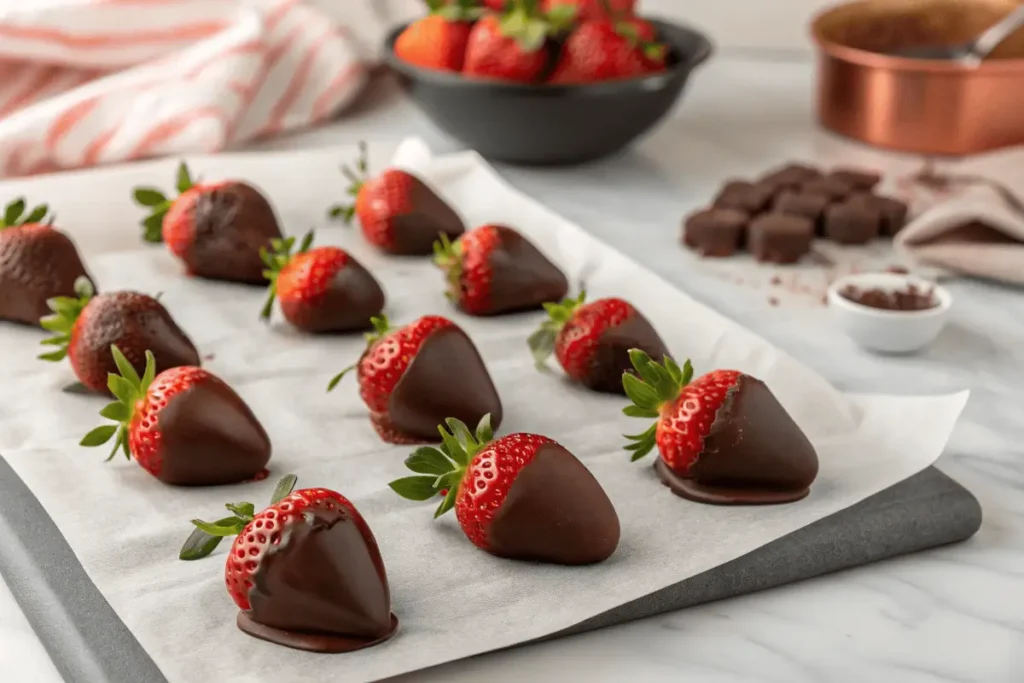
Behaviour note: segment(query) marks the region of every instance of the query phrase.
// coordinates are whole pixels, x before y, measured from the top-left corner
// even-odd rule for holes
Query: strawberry
[[[356,368],[361,398],[369,409],[372,423],[383,440],[394,443],[411,443],[437,441],[437,427],[449,414],[476,421],[485,414],[493,413],[496,423],[500,422],[502,411],[498,394],[477,349],[467,335],[451,321],[441,316],[425,316],[402,328],[391,330],[387,318],[374,318],[375,333],[367,335],[368,347],[356,365],[347,368],[331,380],[327,391],[332,391],[350,369]]]
[[[238,181],[201,182],[192,178],[185,163],[181,163],[177,175],[178,198],[169,199],[156,188],[137,188],[134,192],[135,201],[153,212],[142,221],[144,241],[165,242],[173,254],[183,261],[189,274],[211,279],[254,284],[264,284],[263,265],[259,256],[260,249],[269,246],[271,239],[282,237],[278,221],[268,200],[254,186]]]
[[[390,483],[391,489],[404,498],[425,502],[447,487],[448,492],[435,513],[435,519],[454,507],[458,523],[469,540],[480,549],[501,557],[569,564],[585,564],[603,561],[615,551],[620,535],[619,521],[610,500],[592,474],[569,451],[545,436],[518,432],[495,440],[488,415],[483,417],[473,435],[463,422],[450,418],[438,429],[444,442],[441,449],[421,447],[406,459],[406,466],[416,474]]]
[[[624,389],[633,403],[622,411],[628,416],[657,419],[644,433],[627,436],[631,443],[625,447],[635,462],[657,447],[661,456],[655,466],[664,483],[679,495],[701,502],[724,504],[789,502],[806,496],[818,469],[817,455],[808,439],[763,383],[757,379],[735,370],[716,370],[692,380],[693,370],[688,360],[681,369],[670,357],[658,365],[643,350],[630,350],[630,357],[638,376],[623,374]]]
[[[566,40],[562,52],[550,79],[551,83],[566,84],[590,83],[637,77],[665,70],[666,48],[662,45],[642,39],[638,34],[636,24],[630,21],[620,21],[608,19],[599,19],[582,23]]]
[[[43,360],[58,362],[68,357],[74,372],[83,385],[94,391],[105,392],[108,386],[108,375],[117,369],[109,350],[112,345],[119,345],[137,373],[145,369],[145,353],[151,350],[160,369],[164,370],[179,366],[199,365],[200,361],[196,348],[165,308],[156,298],[136,292],[125,291],[96,295],[88,279],[81,277],[75,284],[75,297],[55,297],[48,302],[53,314],[41,320],[41,326],[55,334],[41,343],[46,346],[54,346],[58,349],[38,356]]]
[[[49,313],[48,298],[73,296],[75,282],[80,278],[88,278],[85,268],[74,244],[66,235],[53,227],[51,217],[44,224],[49,208],[43,203],[25,214],[25,200],[18,198],[7,205],[0,220],[0,319],[34,325],[38,325],[41,318]]]
[[[145,367],[142,377],[116,345],[109,348],[118,373],[109,374],[108,385],[116,400],[104,408],[99,414],[119,424],[100,426],[89,432],[80,442],[83,447],[96,447],[115,439],[108,461],[121,449],[128,460],[134,458],[141,467],[165,483],[190,486],[229,484],[260,477],[270,457],[271,446],[266,433],[249,408],[227,384],[207,371],[195,366],[174,367],[156,374],[156,360],[152,351],[145,351]]]
[[[542,366],[553,352],[569,378],[595,390],[610,393],[624,394],[622,379],[623,372],[634,372],[629,355],[630,349],[638,348],[655,357],[667,356],[667,351],[664,343],[647,319],[628,302],[617,298],[607,298],[585,303],[585,292],[575,298],[568,298],[559,303],[544,304],[549,317],[529,339],[528,344],[538,365]]]
[[[310,332],[340,332],[367,329],[373,316],[379,315],[384,305],[384,294],[379,284],[365,268],[345,251],[337,247],[325,246],[310,249],[314,235],[311,230],[304,238],[296,255],[291,254],[295,239],[272,240],[273,251],[261,250],[261,257],[267,267],[265,274],[271,283],[268,299],[261,313],[261,319],[270,320],[274,299],[279,300],[284,317],[298,328]]]
[[[488,224],[470,231],[453,243],[444,236],[434,244],[435,264],[445,272],[448,285],[447,295],[462,311],[472,315],[493,315],[540,308],[546,302],[558,300],[565,296],[568,289],[568,282],[564,274],[533,245],[517,231],[507,226]]]
[[[482,10],[474,0],[454,0],[450,3],[443,0],[426,0],[431,13],[408,25],[397,38],[394,45],[395,55],[403,61],[418,67],[437,70],[458,72],[462,70],[468,41],[473,21],[481,16]]]
[[[191,520],[195,528],[178,554],[181,560],[195,560],[210,555],[224,537],[235,537],[225,565],[225,582],[229,595],[241,611],[237,621],[239,628],[253,636],[292,647],[320,652],[348,651],[382,642],[395,633],[399,622],[391,612],[389,586],[379,547],[368,525],[354,505],[342,494],[323,488],[293,489],[297,478],[288,474],[277,484],[269,506],[256,514],[253,503],[243,502],[225,505],[231,515],[215,522]]]
[[[634,14],[638,0],[541,0],[541,7],[546,12],[566,8],[572,11],[581,22],[608,18],[610,12],[613,17],[626,17]]]
[[[329,211],[329,216],[350,223],[354,216],[358,218],[364,235],[369,242],[385,252],[401,255],[427,255],[431,253],[433,243],[441,234],[453,239],[464,233],[465,229],[461,219],[433,190],[417,177],[403,170],[391,168],[372,178],[368,178],[367,146],[360,142],[360,154],[355,171],[346,166],[341,171],[351,183],[347,193],[355,198],[355,204],[334,206]]]
[[[549,15],[541,15],[536,8],[537,0],[513,0],[503,15],[489,14],[476,23],[469,36],[463,73],[468,76],[527,83],[539,80],[549,61],[548,39],[569,28],[574,18],[573,10],[554,12]]]

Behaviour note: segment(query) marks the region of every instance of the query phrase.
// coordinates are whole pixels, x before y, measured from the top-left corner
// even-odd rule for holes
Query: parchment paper
[[[235,387],[265,424],[274,443],[271,478],[257,484],[201,489],[167,488],[135,465],[76,445],[82,434],[97,424],[104,399],[61,391],[73,379],[69,367],[34,361],[42,332],[4,325],[0,330],[0,449],[59,526],[94,582],[172,683],[206,680],[230,683],[302,680],[312,683],[344,683],[375,680],[541,637],[738,557],[871,495],[923,469],[939,456],[968,394],[918,398],[841,395],[818,376],[756,336],[708,309],[510,187],[472,152],[434,159],[421,142],[405,141],[396,154],[399,165],[421,172],[473,224],[502,220],[523,232],[595,296],[626,296],[651,319],[677,357],[691,357],[698,372],[728,365],[762,377],[811,438],[821,459],[821,472],[808,499],[787,506],[738,508],[700,506],[675,497],[659,484],[648,462],[630,464],[620,434],[637,430],[641,422],[621,416],[622,399],[592,394],[564,382],[557,372],[537,373],[524,341],[543,316],[538,313],[477,320],[452,312],[443,294],[442,278],[426,259],[394,259],[372,253],[355,230],[321,230],[320,241],[344,245],[379,277],[389,296],[388,314],[398,323],[429,312],[450,314],[475,340],[502,394],[506,412],[502,431],[533,431],[549,435],[577,454],[599,479],[617,507],[623,526],[622,542],[613,558],[595,567],[567,568],[499,560],[479,551],[464,538],[453,517],[434,522],[431,505],[399,500],[385,485],[403,473],[402,459],[409,449],[382,445],[372,431],[353,381],[327,396],[323,389],[331,375],[357,358],[364,345],[360,337],[304,337],[281,322],[265,328],[256,319],[263,296],[261,290],[189,279],[162,247],[139,248],[129,190],[134,183],[169,183],[176,163],[165,161],[4,184],[0,194],[28,193],[31,200],[51,199],[63,226],[76,236],[102,289],[132,288],[163,294],[161,299],[209,359],[206,366]],[[175,559],[193,517],[217,518],[228,501],[266,502],[279,475],[297,473],[300,485],[336,488],[355,502],[374,531],[387,566],[401,632],[388,644],[347,655],[325,656],[289,650],[247,637],[234,626],[236,609],[223,586],[224,545],[212,559],[188,563]],[[323,221],[323,210],[342,195],[337,165],[355,150],[342,148],[307,152],[194,158],[192,168],[206,177],[241,176],[263,187],[279,207],[287,231],[297,234]]]

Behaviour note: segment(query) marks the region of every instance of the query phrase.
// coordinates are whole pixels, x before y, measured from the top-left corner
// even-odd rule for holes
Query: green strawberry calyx
[[[84,436],[79,445],[86,447],[99,447],[114,438],[114,444],[107,461],[112,460],[120,448],[127,459],[131,459],[128,437],[129,429],[137,404],[144,399],[156,375],[156,366],[154,354],[148,349],[145,353],[145,369],[141,378],[133,366],[116,345],[111,345],[111,351],[119,374],[112,373],[108,374],[108,388],[116,400],[110,403],[99,412],[101,416],[116,423],[112,425],[103,425],[92,430]]]
[[[368,164],[368,148],[365,140],[358,143],[359,153],[354,169],[346,164],[341,167],[342,174],[350,183],[345,193],[351,198],[351,203],[334,205],[328,209],[328,217],[333,220],[342,220],[347,225],[351,223],[355,215],[357,198],[362,188],[368,180],[369,169]]]
[[[671,357],[665,356],[662,365],[652,360],[646,353],[638,349],[631,349],[628,356],[639,377],[627,371],[623,375],[623,387],[632,404],[625,407],[622,413],[631,417],[654,419],[659,418],[662,407],[678,398],[682,390],[691,380],[693,376],[692,363],[688,359],[681,369]],[[643,432],[633,435],[623,435],[631,442],[624,448],[632,453],[631,461],[639,460],[652,451],[656,444],[657,421]]]
[[[367,342],[367,350],[380,340],[391,332],[390,322],[386,316],[383,315],[378,317],[371,317],[370,322],[374,329],[373,332],[369,332],[364,335]],[[357,367],[359,363],[355,363],[345,368],[331,379],[327,387],[328,392],[333,391],[346,374]]]
[[[542,15],[538,9],[538,0],[512,0],[506,7],[506,11],[500,20],[500,28],[503,36],[515,39],[522,51],[529,53],[535,52],[543,48],[549,37],[555,37],[571,29],[576,19],[576,8],[572,5],[558,5]]]
[[[445,272],[447,283],[446,297],[453,301],[457,299],[461,289],[462,265],[462,249],[460,240],[451,241],[445,233],[439,233],[439,239],[433,243],[434,263]]]
[[[265,247],[261,247],[259,251],[260,259],[266,267],[262,272],[263,276],[269,281],[268,295],[259,317],[265,321],[269,321],[272,313],[273,304],[277,295],[277,280],[280,273],[293,259],[292,250],[296,241],[295,236],[282,239],[276,238],[271,240],[269,250]],[[314,238],[314,231],[310,230],[303,238],[295,255],[302,254],[308,251],[312,245]]]
[[[418,448],[405,460],[405,464],[415,475],[398,479],[389,483],[390,488],[401,497],[415,501],[426,501],[445,491],[444,498],[435,511],[434,518],[439,517],[453,508],[467,468],[473,459],[494,437],[490,414],[485,414],[473,433],[460,419],[446,418],[447,430],[443,424],[437,427],[443,441],[439,448],[426,446]]]
[[[82,312],[95,295],[95,288],[87,276],[79,276],[73,285],[76,297],[53,297],[46,302],[53,314],[41,318],[40,325],[45,329],[55,334],[40,343],[46,346],[58,347],[55,350],[38,355],[39,359],[54,362],[62,361],[67,355],[71,339],[72,329]]]
[[[24,198],[19,197],[6,205],[0,217],[0,231],[6,228],[23,225],[38,224],[46,219],[46,224],[52,225],[56,216],[50,215],[48,219],[49,208],[47,204],[41,204],[32,208],[29,212],[25,213],[27,206]]]
[[[630,43],[633,47],[641,52],[645,58],[652,62],[659,63],[664,62],[668,54],[668,49],[664,44],[643,39],[634,25],[624,21],[617,21],[615,27],[616,32]]]
[[[554,351],[558,335],[575,314],[576,310],[583,304],[586,298],[586,292],[582,290],[576,298],[566,298],[559,302],[547,302],[542,305],[549,316],[527,340],[528,345],[538,368],[543,367],[548,359]]]
[[[440,16],[448,21],[457,22],[470,22],[475,21],[485,14],[486,9],[479,6],[478,0],[424,0],[430,14]]]
[[[195,527],[179,551],[179,559],[189,561],[206,557],[214,551],[224,537],[238,536],[252,520],[255,515],[255,506],[248,502],[237,502],[224,505],[231,515],[213,522],[208,522],[198,519],[190,520]],[[287,474],[279,481],[274,490],[268,507],[275,505],[292,493],[298,478],[293,474]]]
[[[150,210],[150,214],[141,220],[143,241],[153,243],[159,243],[163,241],[162,230],[164,217],[178,197],[168,198],[160,189],[151,187],[136,187],[133,192],[134,202]],[[179,165],[176,178],[176,189],[179,196],[197,185],[199,181],[192,177],[186,163],[182,161]]]

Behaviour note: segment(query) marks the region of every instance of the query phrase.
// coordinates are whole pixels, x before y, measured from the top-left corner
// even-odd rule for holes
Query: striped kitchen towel
[[[120,161],[189,152],[210,152],[324,121],[353,100],[368,75],[353,32],[360,30],[310,4],[294,0],[0,0],[0,177],[22,176]],[[376,0],[335,0],[337,4],[369,2]]]

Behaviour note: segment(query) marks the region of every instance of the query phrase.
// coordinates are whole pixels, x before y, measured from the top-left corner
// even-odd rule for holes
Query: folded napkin
[[[389,17],[379,11],[392,0],[321,0],[317,3],[281,0],[0,0],[0,177],[18,176],[170,154],[216,151],[251,140],[314,124],[335,114],[355,97],[366,79],[368,55],[360,49],[377,41]]]
[[[962,162],[941,170],[932,163],[903,180],[919,213],[896,238],[896,245],[914,261],[956,273],[988,278],[1024,285],[1024,193],[1020,189],[1024,184],[1024,150],[1016,149]]]

